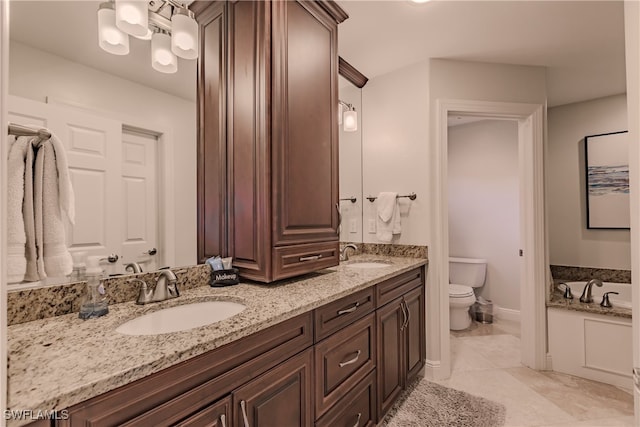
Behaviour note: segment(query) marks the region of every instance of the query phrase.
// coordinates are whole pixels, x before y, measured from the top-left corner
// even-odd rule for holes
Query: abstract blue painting
[[[593,135],[585,137],[585,147],[587,195],[587,229],[628,229],[630,225],[628,140],[628,131],[621,131],[607,134]]]

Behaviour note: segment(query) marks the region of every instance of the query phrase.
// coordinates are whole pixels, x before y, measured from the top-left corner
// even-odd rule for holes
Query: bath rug
[[[422,378],[411,385],[400,397],[391,409],[381,426],[390,427],[495,427],[504,425],[506,411],[505,407],[501,404],[457,390],[445,387]]]

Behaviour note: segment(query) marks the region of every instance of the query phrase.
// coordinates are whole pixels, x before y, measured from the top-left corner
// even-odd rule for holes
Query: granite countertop
[[[614,307],[608,308],[601,307],[598,302],[590,303],[591,304],[581,303],[578,298],[568,299],[563,298],[563,293],[559,291],[551,293],[546,305],[553,308],[560,308],[573,311],[578,311],[624,318],[632,318],[632,312],[630,309]]]
[[[8,408],[19,410],[60,410],[139,379],[258,331],[375,284],[398,274],[426,264],[426,259],[389,257],[377,255],[359,255],[338,266],[273,285],[242,284],[221,288],[202,286],[185,291],[177,299],[142,306],[129,302],[109,306],[109,315],[97,319],[81,320],[76,313],[14,325],[8,328],[9,365],[8,370]],[[210,325],[185,331],[151,336],[128,336],[115,332],[116,327],[137,316],[164,308],[191,302],[226,299],[245,303],[246,309],[238,315]],[[374,269],[351,268],[344,264],[381,259],[389,263],[389,267]],[[24,423],[17,421],[11,425],[19,425]]]

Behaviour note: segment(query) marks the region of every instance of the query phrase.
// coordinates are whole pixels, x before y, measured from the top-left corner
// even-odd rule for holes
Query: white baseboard
[[[520,310],[509,309],[500,307],[494,306],[494,316],[498,319],[521,322],[521,315]]]
[[[552,357],[550,353],[547,353],[546,358],[546,363],[545,370],[550,371],[554,370],[553,369]]]
[[[425,367],[424,369],[425,373],[425,377],[429,380],[440,380],[445,379],[449,377],[449,373],[445,373],[443,368],[441,365],[441,361],[437,360],[437,361],[427,359],[425,362]]]

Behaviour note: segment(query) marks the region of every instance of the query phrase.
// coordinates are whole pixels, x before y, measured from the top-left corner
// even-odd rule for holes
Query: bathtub
[[[632,306],[632,288],[631,284],[627,284],[608,282],[603,282],[603,287],[592,286],[592,296],[594,300],[593,304],[599,304],[602,300],[602,295],[606,292],[619,292],[619,295],[612,294],[608,296],[613,307],[624,308],[631,310]],[[574,281],[572,282],[564,282],[570,287],[575,300],[578,300],[587,282],[585,281]],[[559,287],[564,290],[563,286]]]
[[[586,282],[566,282],[571,288],[574,298],[570,304],[571,309],[556,307],[547,307],[549,355],[548,353],[548,369],[610,384],[630,390],[632,389],[632,377],[633,355],[631,318],[606,314],[607,310],[603,309],[604,314],[582,311],[579,299]],[[602,287],[592,286],[593,303],[588,305],[599,311],[603,292],[618,291],[620,295],[610,295],[610,301],[614,308],[631,308],[631,284],[625,284],[605,282]]]

